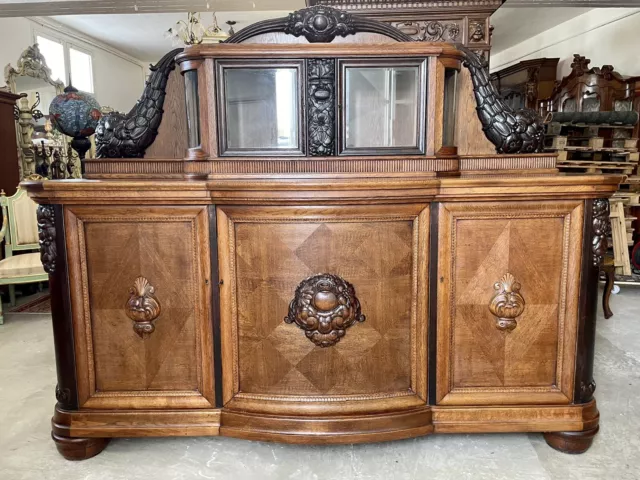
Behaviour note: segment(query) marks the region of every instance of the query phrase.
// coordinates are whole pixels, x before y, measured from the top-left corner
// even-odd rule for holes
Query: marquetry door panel
[[[207,207],[83,207],[65,208],[65,219],[76,349],[76,358],[80,406],[87,408],[167,408],[210,407],[214,406],[212,355],[212,334],[209,310],[210,284]]]
[[[577,324],[577,309],[583,222],[583,203],[572,201],[562,202],[448,203],[439,205],[438,306],[437,331],[438,342],[437,385],[437,402],[444,405],[468,404],[568,403],[572,400]]]
[[[346,408],[344,403],[335,400],[352,400],[366,403],[363,409],[395,405],[424,404],[426,397],[426,343],[428,209],[424,205],[369,207],[221,207],[217,209],[221,291],[221,321],[223,345],[223,395],[227,408],[242,404],[242,408],[269,411],[273,403],[287,402],[286,412],[312,407],[313,402],[324,404],[323,411]],[[336,296],[357,297],[357,304],[338,320],[348,323],[349,312],[361,314],[337,341],[316,331],[306,331],[295,320],[303,303],[291,303],[301,282],[318,274],[332,274],[331,280],[307,281],[309,305],[320,305],[333,295],[330,291],[314,295],[313,290],[326,281],[330,286],[345,281],[352,285],[353,293],[345,286]]]

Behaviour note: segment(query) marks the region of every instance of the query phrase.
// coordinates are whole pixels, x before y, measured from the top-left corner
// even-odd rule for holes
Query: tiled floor
[[[59,456],[50,437],[50,419],[54,403],[55,375],[50,318],[44,315],[7,315],[5,324],[0,330],[0,480],[48,480],[215,479],[252,480],[287,479],[304,480],[339,479],[500,479],[627,480],[640,478],[640,289],[623,288],[622,293],[612,297],[613,319],[599,318],[597,339],[595,376],[598,386],[596,394],[601,415],[601,429],[591,449],[583,455],[568,455],[557,452],[548,447],[540,434],[437,435],[397,442],[348,446],[294,446],[219,438],[116,439],[98,456],[84,462],[67,462]]]

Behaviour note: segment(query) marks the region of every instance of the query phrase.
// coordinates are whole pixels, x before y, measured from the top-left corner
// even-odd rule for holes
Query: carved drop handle
[[[125,311],[127,315],[133,322],[133,329],[142,339],[145,334],[150,334],[154,332],[155,328],[153,321],[161,314],[161,307],[159,302],[155,296],[155,289],[145,277],[140,276],[135,281],[133,287],[129,288],[130,297],[125,306]]]
[[[308,278],[300,283],[290,304],[288,314],[283,320],[290,324],[294,323],[305,332],[306,337],[316,345],[322,347],[329,347],[335,345],[346,334],[346,329],[350,327],[356,322],[365,322],[365,317],[361,312],[361,307],[353,286],[341,277],[330,274],[320,274]]]
[[[507,272],[499,281],[494,284],[494,288],[497,292],[492,299],[489,305],[489,309],[493,315],[497,317],[496,324],[496,328],[505,331],[511,331],[516,328],[517,324],[516,318],[523,314],[525,304],[525,300],[519,292],[521,288],[520,283],[516,281],[514,276]]]

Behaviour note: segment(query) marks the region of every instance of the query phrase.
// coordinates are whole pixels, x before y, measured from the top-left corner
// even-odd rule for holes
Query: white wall
[[[596,8],[500,52],[491,55],[491,71],[496,71],[521,61],[536,58],[561,58],[558,67],[557,78],[560,79],[570,73],[573,54],[580,54],[591,59],[590,67],[600,67],[605,64],[613,65],[616,71],[625,76],[640,75],[640,8]]]
[[[0,18],[0,68],[4,71],[5,66],[10,63],[15,66],[20,55],[25,48],[35,42],[35,32],[37,32],[71,42],[92,54],[93,60],[93,73],[95,97],[102,106],[109,106],[119,111],[128,112],[139,98],[144,87],[144,64],[136,59],[68,28],[41,19],[13,18]],[[0,77],[0,87],[5,85],[4,73]]]

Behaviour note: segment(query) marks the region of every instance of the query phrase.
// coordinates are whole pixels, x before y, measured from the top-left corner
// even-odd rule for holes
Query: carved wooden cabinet
[[[43,263],[50,274],[58,380],[52,438],[65,458],[88,458],[102,450],[110,437],[216,435],[297,443],[343,443],[389,440],[433,433],[462,432],[542,432],[554,448],[577,453],[587,449],[599,427],[592,374],[597,274],[606,246],[608,200],[621,179],[611,175],[568,176],[557,174],[554,155],[541,153],[542,123],[532,111],[512,111],[492,86],[485,61],[464,47],[416,41],[388,25],[325,7],[315,7],[248,27],[223,44],[196,46],[168,54],[154,69],[142,99],[161,99],[143,112],[105,118],[96,141],[101,158],[85,160],[86,180],[24,183],[38,204]],[[463,141],[482,129],[498,154],[457,154]],[[478,105],[478,117],[467,118],[456,110],[461,101]],[[136,115],[152,119],[147,130],[134,132]],[[169,155],[180,143],[185,146],[184,159]],[[457,82],[464,68],[472,82]]]
[[[492,81],[503,98],[514,109],[526,107],[537,111],[546,109],[546,103],[551,96],[556,85],[557,69],[559,58],[537,58],[539,59],[525,60],[490,74]]]

